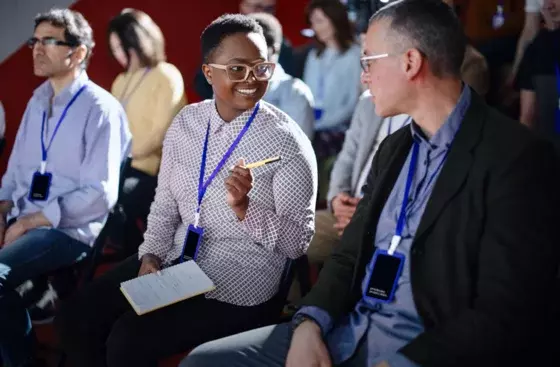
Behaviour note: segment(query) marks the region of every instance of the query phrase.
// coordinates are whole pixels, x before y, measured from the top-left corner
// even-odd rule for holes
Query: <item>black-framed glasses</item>
[[[40,38],[35,37],[31,37],[27,42],[28,47],[30,48],[34,48],[34,46],[38,43],[39,43],[44,46],[62,46],[73,47],[74,45],[70,43],[63,41],[57,39],[52,37],[47,37],[39,39]]]
[[[250,72],[252,72],[255,78],[259,81],[266,81],[270,80],[273,74],[275,68],[275,64],[270,62],[263,62],[257,64],[253,66],[242,64],[230,64],[226,65],[216,64],[207,64],[211,67],[223,70],[225,70],[228,77],[232,82],[241,82],[247,80]]]

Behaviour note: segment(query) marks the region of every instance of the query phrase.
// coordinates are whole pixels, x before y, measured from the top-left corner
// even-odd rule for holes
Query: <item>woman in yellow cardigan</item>
[[[186,103],[183,79],[178,69],[174,66],[166,62],[164,37],[158,25],[144,12],[133,9],[126,9],[110,21],[107,34],[111,52],[116,61],[125,69],[114,81],[111,91],[114,96],[120,100],[126,111],[132,136],[132,146],[130,158],[124,173],[124,185],[119,201],[126,216],[124,232],[120,227],[112,235],[123,233],[121,238],[113,237],[113,241],[119,242],[126,254],[134,253],[143,240],[143,235],[138,226],[138,220],[145,222],[154,197],[161,157],[162,144],[166,132],[173,118]]]

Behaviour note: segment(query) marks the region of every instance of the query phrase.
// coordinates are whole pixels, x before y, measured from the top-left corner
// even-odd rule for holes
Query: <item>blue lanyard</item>
[[[556,106],[555,117],[555,129],[556,133],[560,133],[560,68],[557,62],[555,65],[556,80],[557,88],[557,97],[558,97]]]
[[[83,91],[87,86],[87,84],[81,87],[72,98],[68,103],[64,109],[54,129],[49,142],[47,146],[45,146],[44,137],[45,123],[46,125],[47,115],[46,111],[43,112],[43,116],[41,128],[41,144],[42,152],[41,173],[44,174],[45,170],[48,152],[59,129],[69,109]]]
[[[231,145],[223,157],[214,170],[205,182],[204,181],[208,145],[210,129],[210,120],[209,118],[204,144],[202,154],[198,190],[198,204],[196,213],[194,226],[198,228],[200,209],[203,198],[208,187],[216,176],[217,174],[223,167],[251,125],[258,112],[260,103],[257,103],[251,115],[243,128]]]
[[[409,201],[410,191],[417,165],[419,150],[419,142],[414,141],[412,149],[412,153],[408,171],[404,194],[398,219],[395,234],[392,238],[390,247],[388,251],[388,255],[392,255],[400,243],[404,227],[406,217],[406,213]],[[423,186],[427,189],[438,174],[442,167],[449,153],[451,146],[449,146],[436,169],[431,176],[426,186]]]

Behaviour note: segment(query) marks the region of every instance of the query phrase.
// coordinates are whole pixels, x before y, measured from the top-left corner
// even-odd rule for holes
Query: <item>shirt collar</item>
[[[434,135],[429,140],[425,135],[420,128],[413,120],[411,124],[411,132],[414,140],[420,143],[429,144],[432,149],[444,148],[449,146],[452,142],[459,128],[471,101],[471,93],[470,89],[467,85],[463,85],[462,91],[458,101],[455,107],[444,123]]]
[[[240,132],[252,114],[255,107],[253,107],[245,111],[233,120],[229,122],[224,121],[219,114],[214,100],[212,104],[212,108],[210,116],[210,129],[211,133],[214,133],[221,128],[224,128],[232,132]],[[261,105],[259,109],[262,109],[262,102],[260,102]]]
[[[78,90],[88,82],[89,78],[86,72],[82,71],[77,78],[73,81],[67,86],[54,98],[53,105],[57,105],[61,104],[64,105],[68,103]],[[53,95],[54,91],[51,84],[49,80],[48,80],[43,83],[35,90],[34,94],[40,98],[42,102],[48,106]]]

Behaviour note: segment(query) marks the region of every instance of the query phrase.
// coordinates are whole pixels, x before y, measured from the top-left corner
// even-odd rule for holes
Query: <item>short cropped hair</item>
[[[449,76],[460,77],[460,72],[466,49],[467,39],[459,20],[453,9],[440,0],[400,0],[389,4],[374,14],[370,20],[370,25],[377,21],[385,19],[390,21],[390,32],[394,32],[399,37],[410,43],[411,47],[418,49],[426,58],[434,75],[440,77]]]
[[[143,67],[155,67],[157,64],[166,60],[164,36],[159,27],[152,19],[149,15],[139,10],[127,8],[110,21],[107,32],[107,41],[112,33],[116,34],[126,55],[128,60],[130,50],[134,50],[138,56],[140,62]]]
[[[77,47],[82,45],[86,46],[88,51],[81,66],[87,67],[93,49],[95,45],[93,38],[93,32],[91,27],[81,13],[68,9],[53,8],[47,12],[38,14],[34,19],[35,29],[42,23],[46,22],[56,27],[65,29],[65,41],[72,47]]]
[[[274,49],[277,54],[280,50],[281,44],[282,44],[283,34],[282,27],[280,23],[276,17],[270,14],[266,13],[254,13],[249,15],[251,17],[256,20],[258,24],[262,27],[264,37],[266,41],[268,47]]]
[[[237,33],[257,33],[264,37],[262,27],[258,24],[256,20],[246,15],[238,14],[225,14],[216,19],[205,28],[201,35],[201,51],[204,62],[207,63],[214,53],[219,47],[224,38]]]

